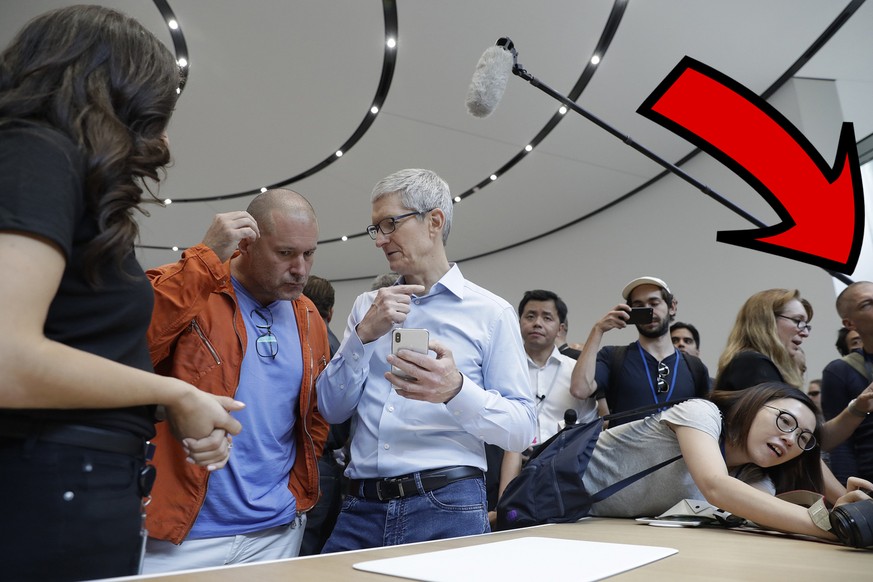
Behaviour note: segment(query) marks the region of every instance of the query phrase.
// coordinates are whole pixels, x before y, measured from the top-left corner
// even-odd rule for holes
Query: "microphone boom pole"
[[[641,144],[637,142],[630,136],[621,132],[592,113],[579,106],[576,102],[561,94],[529,73],[517,60],[517,53],[511,40],[507,37],[503,37],[497,41],[497,46],[502,46],[512,54],[513,60],[512,73],[521,78],[584,117],[634,149],[697,188],[705,194],[716,200],[759,227],[765,227],[765,224],[741,208],[723,197],[706,185],[673,164],[665,160]]]
[[[641,144],[635,141],[628,135],[623,133],[595,115],[581,107],[576,102],[561,94],[529,73],[517,60],[517,52],[511,40],[507,37],[501,37],[495,45],[502,47],[512,55],[513,65],[511,70],[513,74],[521,78],[584,117],[648,158],[695,187],[708,196],[731,210],[755,225],[759,227],[766,227],[767,225],[735,204],[726,199],[715,191],[678,167],[662,158]],[[852,279],[840,273],[825,270],[833,277],[837,278],[847,285],[853,283]]]

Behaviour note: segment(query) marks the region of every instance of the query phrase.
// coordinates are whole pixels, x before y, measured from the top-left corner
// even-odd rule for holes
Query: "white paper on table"
[[[675,554],[679,551],[672,548],[536,537],[527,537],[466,547],[356,563],[355,569],[427,582],[452,582],[467,581],[484,582],[492,580],[503,582],[564,579],[578,581],[595,581],[639,567]]]

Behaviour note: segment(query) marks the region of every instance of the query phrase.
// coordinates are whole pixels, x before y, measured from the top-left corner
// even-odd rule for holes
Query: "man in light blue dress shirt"
[[[484,479],[486,442],[518,453],[528,446],[535,435],[536,417],[523,346],[514,309],[505,300],[465,279],[456,265],[449,262],[444,248],[451,226],[453,205],[448,185],[432,171],[409,168],[388,176],[376,185],[372,194],[372,222],[367,231],[386,256],[390,270],[402,276],[394,285],[360,295],[353,306],[340,348],[317,382],[319,410],[331,424],[352,418],[351,460],[346,472],[351,486],[332,534],[324,548],[325,553],[478,534],[490,531]],[[391,356],[391,331],[397,328],[423,328],[429,331],[429,354],[403,350]],[[393,365],[412,380],[404,380],[390,371]]]

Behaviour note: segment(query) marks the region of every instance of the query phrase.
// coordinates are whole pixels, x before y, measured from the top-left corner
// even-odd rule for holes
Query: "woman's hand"
[[[871,499],[871,493],[873,493],[873,483],[867,480],[857,477],[850,477],[847,482],[847,493],[839,498],[835,503],[834,507],[853,502]]]
[[[227,448],[222,444],[223,436],[213,432],[219,429],[232,435],[238,434],[242,428],[241,424],[228,413],[241,409],[246,405],[227,397],[213,395],[199,390],[186,384],[186,389],[181,397],[171,404],[166,404],[167,418],[174,436],[190,449],[196,440],[203,439],[203,448],[213,450]]]

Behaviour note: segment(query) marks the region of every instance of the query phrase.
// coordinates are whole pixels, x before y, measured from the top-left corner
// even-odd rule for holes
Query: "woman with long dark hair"
[[[0,400],[0,514],[0,552],[4,578],[19,580],[77,580],[136,574],[143,540],[142,503],[155,476],[147,465],[146,441],[154,434],[155,405],[161,405],[193,462],[215,469],[225,464],[229,450],[225,432],[238,433],[240,426],[227,412],[240,405],[210,396],[181,381],[153,374],[145,333],[151,317],[153,291],[133,253],[138,230],[133,214],[142,204],[144,180],[158,181],[159,171],[170,161],[166,131],[178,94],[180,75],[172,53],[137,22],[113,10],[94,6],[74,6],[46,13],[29,22],[0,56],[0,268],[4,275],[0,291],[0,368],[4,372]]]

